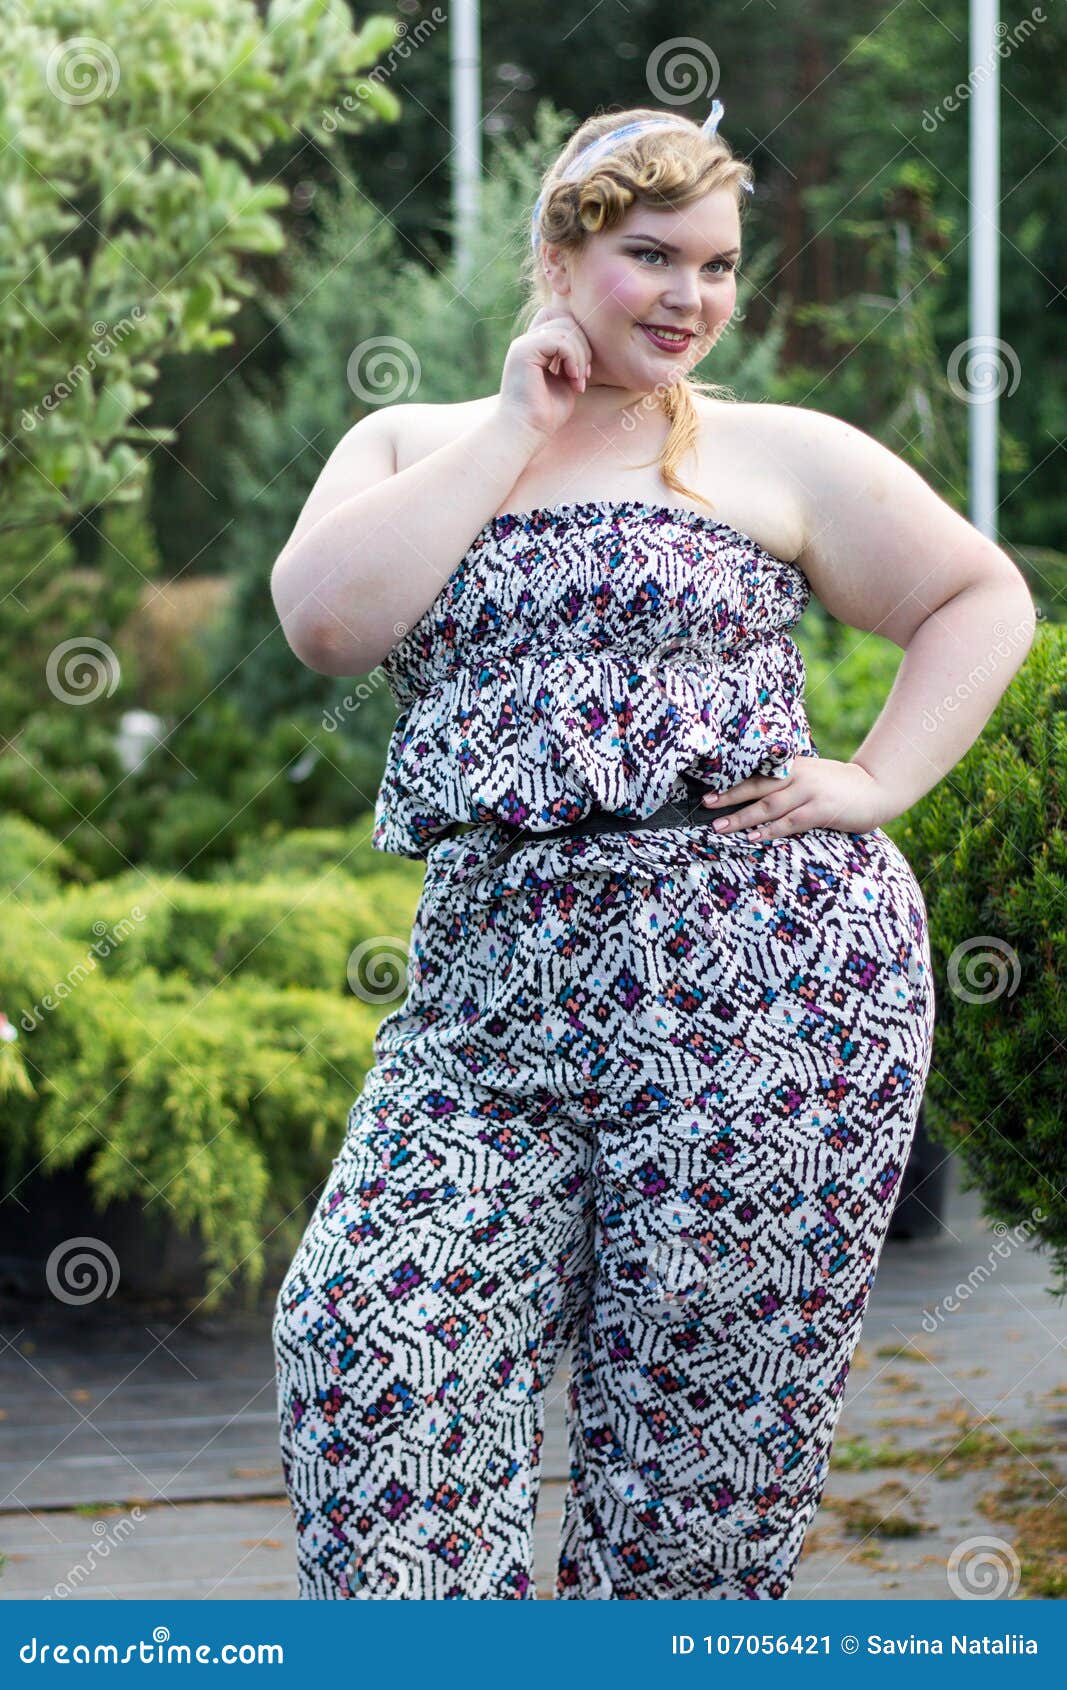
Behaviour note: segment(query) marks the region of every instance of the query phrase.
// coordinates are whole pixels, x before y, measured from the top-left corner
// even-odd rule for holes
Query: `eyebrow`
[[[632,232],[625,237],[626,239],[641,240],[656,246],[669,253],[676,254],[681,251],[679,247],[651,235]],[[711,258],[730,257],[735,257],[739,255],[740,247],[732,247],[713,254]]]

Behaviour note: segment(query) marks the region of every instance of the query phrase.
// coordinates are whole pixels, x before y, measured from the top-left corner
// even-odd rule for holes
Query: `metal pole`
[[[471,270],[473,237],[479,211],[479,189],[481,173],[481,114],[480,107],[479,0],[453,0],[451,12],[450,59],[451,99],[454,143],[452,185],[454,256],[457,282],[461,288]]]
[[[974,84],[970,105],[970,230],[969,293],[970,335],[977,363],[996,370],[1001,362],[999,339],[999,66],[997,26],[999,8],[997,0],[970,0],[970,58]],[[998,385],[994,378],[987,393],[969,404],[969,492],[970,520],[985,536],[996,541]]]

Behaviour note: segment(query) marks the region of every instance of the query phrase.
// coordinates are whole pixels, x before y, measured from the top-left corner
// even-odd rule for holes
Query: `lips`
[[[662,350],[672,352],[683,352],[689,345],[693,337],[693,331],[669,331],[669,338],[661,332],[664,326],[654,326],[642,323],[639,326],[650,342]]]

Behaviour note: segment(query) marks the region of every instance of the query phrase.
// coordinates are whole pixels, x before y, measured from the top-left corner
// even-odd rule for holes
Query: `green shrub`
[[[973,1186],[980,1188],[989,1218],[1011,1225],[1028,1223],[1037,1242],[1049,1249],[1059,1281],[1056,1295],[1067,1289],[1067,1134],[1064,1130],[1063,1083],[1067,1020],[1064,961],[1067,950],[1067,630],[1045,623],[979,739],[953,771],[903,817],[893,833],[921,883],[928,908],[937,997],[935,1048],[927,1090],[932,1135],[957,1151]]]
[[[904,652],[886,638],[844,626],[831,618],[813,601],[804,615],[794,637],[804,659],[806,673],[805,704],[812,735],[821,757],[848,762],[874,723],[891,688]]]
[[[165,976],[175,973],[210,987],[238,975],[278,987],[302,987],[337,994],[348,991],[348,969],[352,952],[379,939],[384,953],[406,952],[415,902],[412,886],[388,872],[363,880],[306,881],[271,880],[255,885],[206,884],[179,879],[145,878],[137,888],[102,883],[87,889],[72,889],[42,907],[41,917],[56,935],[87,947],[97,941],[99,966],[108,978],[128,977],[150,968]]]
[[[1004,548],[1019,568],[1024,577],[1040,616],[1052,622],[1064,622],[1067,618],[1067,553],[1046,547],[1013,546],[1009,544]]]
[[[105,813],[107,798],[122,782],[123,770],[116,753],[112,726],[97,725],[83,708],[57,705],[53,710],[29,716],[13,744],[0,757],[0,812],[21,814],[60,841],[85,878],[111,875],[126,865],[125,838],[122,828]]]
[[[87,873],[70,850],[46,831],[19,814],[14,813],[0,817],[0,885],[5,893],[19,901],[54,894],[67,882],[87,878]]]
[[[75,1059],[63,1066],[56,1092],[45,1099],[36,1122],[36,1149],[48,1168],[71,1165],[88,1156],[89,1185],[97,1202],[142,1196],[148,1213],[164,1213],[181,1230],[200,1229],[210,1282],[201,1307],[211,1310],[239,1283],[251,1298],[262,1279],[268,1242],[294,1250],[308,1217],[307,1205],[343,1140],[347,1113],[372,1061],[373,1036],[383,1008],[321,992],[275,989],[252,980],[225,983],[204,1003],[202,993],[147,969],[122,981],[106,980],[83,988],[74,1012],[81,1015],[90,994],[97,998],[93,1039],[80,1041]]]
[[[248,887],[170,884],[72,889],[29,912],[9,899],[0,964],[0,1005],[19,1032],[12,1051],[28,1090],[12,1085],[4,1093],[0,1152],[8,1192],[31,1172],[83,1164],[95,1203],[141,1197],[148,1213],[165,1214],[180,1230],[199,1229],[211,1282],[203,1306],[213,1308],[235,1283],[254,1293],[273,1250],[281,1260],[296,1247],[313,1198],[344,1138],[347,1116],[373,1060],[373,1038],[381,1017],[400,1002],[413,900],[412,886],[386,874],[374,885],[312,890],[303,901],[295,881]],[[382,968],[365,968],[354,978],[361,995],[353,995],[346,982],[347,947],[367,937]],[[146,918],[108,955],[117,920],[139,899]],[[132,966],[135,946],[163,966]],[[383,932],[394,939],[381,948],[372,942]]]
[[[211,878],[216,881],[257,883],[271,877],[308,879],[325,877],[343,882],[368,876],[390,875],[416,892],[422,883],[424,865],[418,861],[376,851],[372,846],[369,818],[350,828],[282,829],[278,823],[268,824],[259,837],[244,840],[234,860],[218,866]]]
[[[192,714],[129,775],[116,774],[105,792],[102,785],[94,822],[117,840],[120,849],[100,872],[113,875],[138,862],[198,879],[212,879],[248,845],[261,840],[267,830],[288,831],[302,821],[317,828],[345,826],[361,815],[363,832],[370,837],[374,802],[384,762],[384,739],[375,733],[373,746],[348,723],[332,729],[320,716],[276,720],[266,731],[251,728],[232,699],[217,692]],[[390,697],[389,719],[396,717]],[[102,749],[114,760],[109,744]]]

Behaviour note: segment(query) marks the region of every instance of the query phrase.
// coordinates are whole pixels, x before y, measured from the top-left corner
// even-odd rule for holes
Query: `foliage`
[[[396,98],[376,81],[364,81],[357,100],[346,93],[356,74],[393,41],[396,21],[377,16],[354,35],[341,9],[319,0],[275,0],[263,9],[246,0],[176,0],[149,8],[139,0],[43,0],[7,18],[0,48],[5,219],[0,219],[0,273],[5,279],[0,341],[6,377],[0,392],[0,469],[6,549],[0,563],[0,595],[11,611],[0,632],[0,803],[46,829],[94,876],[112,875],[158,842],[165,861],[220,848],[233,822],[233,777],[220,746],[218,790],[200,788],[180,818],[163,818],[164,789],[199,778],[189,762],[180,767],[182,732],[134,778],[127,776],[113,747],[117,718],[141,693],[142,647],[128,628],[159,568],[148,512],[148,445],[175,438],[172,432],[133,425],[157,377],[159,357],[227,346],[234,337],[222,324],[258,286],[242,268],[250,256],[279,250],[283,232],[272,211],[287,198],[277,185],[252,179],[266,152],[335,108],[322,140],[396,114]],[[272,813],[295,819],[297,783],[280,776],[307,748],[307,737],[283,728],[274,737],[281,762],[254,770],[257,795],[274,786]],[[322,821],[340,819],[343,789],[355,765],[357,791],[374,779],[373,761],[354,755],[324,765],[305,792],[335,785],[332,812],[313,795],[308,813]],[[92,568],[78,562],[86,534],[95,540]]]
[[[804,661],[806,676],[804,703],[818,755],[847,762],[867,735],[891,688],[902,657],[901,649],[888,640],[865,631],[848,628],[823,613],[812,600],[794,637]]]
[[[150,968],[164,977],[181,976],[214,989],[221,980],[251,977],[265,985],[344,992],[352,953],[370,941],[406,952],[412,910],[411,885],[384,867],[383,872],[356,881],[342,874],[325,881],[268,880],[254,885],[208,884],[146,876],[136,888],[111,883],[69,891],[48,906],[49,927],[55,935],[89,947],[98,936],[116,936],[97,966],[110,978],[128,977]]]
[[[954,357],[958,366],[954,432],[962,442],[970,405],[960,390],[983,392],[982,377],[993,376],[999,393],[1001,496],[999,519],[1006,534],[1032,546],[1059,546],[1064,529],[1067,498],[1053,443],[1067,434],[1061,297],[1053,280],[1060,266],[1061,185],[1048,147],[1061,118],[1061,102],[1050,69],[1067,47],[1067,17],[1061,7],[1022,11],[999,27],[997,50],[1000,80],[1000,342],[973,366],[959,355],[971,332],[968,312],[969,136],[971,107],[967,96],[969,29],[967,0],[946,0],[935,13],[921,6],[882,7],[875,28],[858,21],[841,71],[803,111],[817,127],[827,167],[804,194],[809,219],[831,244],[846,226],[876,229],[869,278],[848,291],[863,336],[842,343],[829,368],[818,369],[818,405],[853,419],[904,456],[911,441],[925,452],[919,420],[901,415],[892,429],[883,378],[895,355],[902,359],[894,391],[903,400],[917,378],[933,398],[934,384],[922,377],[925,339],[942,393]],[[914,231],[906,292],[897,293],[902,270],[892,256],[893,228],[904,222]],[[950,462],[934,452],[933,479],[952,469]],[[964,504],[963,481],[957,469],[952,503]],[[908,196],[928,191],[924,206],[908,203]],[[929,316],[931,335],[922,330],[922,317]],[[871,294],[888,295],[881,307]]]
[[[13,1051],[26,1084],[6,1093],[0,1151],[7,1190],[33,1169],[83,1166],[95,1203],[140,1196],[149,1215],[165,1213],[182,1230],[198,1229],[211,1279],[204,1307],[216,1307],[234,1283],[253,1293],[272,1253],[291,1254],[308,1219],[308,1204],[340,1142],[347,1113],[371,1064],[376,1026],[402,992],[419,877],[387,869],[374,880],[314,884],[282,879],[245,887],[127,879],[38,900],[31,915],[18,892],[9,897],[0,962],[0,1005],[20,1033]]]
[[[85,878],[87,874],[71,852],[41,828],[20,814],[0,815],[0,884],[8,895],[25,900],[57,893],[65,882]]]
[[[932,1134],[957,1152],[973,1183],[979,1185],[989,1217],[1009,1224],[1032,1223],[1036,1240],[1049,1249],[1062,1289],[1067,1289],[1067,1148],[1063,1127],[1061,1050],[1067,1038],[1067,996],[1062,975],[1067,940],[1067,630],[1042,625],[1026,662],[1005,692],[981,737],[949,775],[907,813],[895,836],[925,890],[937,988],[935,1051],[927,1090]]]
[[[342,10],[319,0],[272,0],[263,18],[252,0],[170,0],[162,7],[136,0],[39,0],[8,15],[0,39],[4,216],[0,220],[0,267],[5,303],[0,319],[0,350],[6,378],[0,396],[0,473],[5,531],[59,522],[111,500],[135,500],[143,493],[144,445],[174,434],[136,426],[131,419],[147,403],[162,354],[229,345],[233,335],[222,325],[254,287],[241,270],[242,255],[277,251],[283,239],[274,212],[288,196],[272,182],[256,182],[238,158],[255,167],[271,143],[294,136],[318,106],[335,102],[352,78],[382,52],[396,34],[393,20],[376,16],[354,36]],[[340,108],[337,128],[356,130],[372,119],[396,116],[396,96],[376,82],[366,82],[351,114]]]

